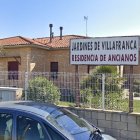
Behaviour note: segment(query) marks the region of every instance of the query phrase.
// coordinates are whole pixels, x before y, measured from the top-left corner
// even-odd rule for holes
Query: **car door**
[[[1,109],[0,107],[0,140],[71,140],[66,137],[49,123],[46,120],[29,113],[25,113],[21,111],[15,110]]]
[[[18,113],[16,117],[16,140],[57,140],[55,139],[60,140],[67,140],[62,136],[55,130],[53,130],[51,126],[47,126],[49,125],[43,120],[35,116],[30,114],[31,115],[24,113],[26,114],[22,113]]]
[[[50,139],[46,133],[43,127],[40,123],[40,122],[36,120],[30,116],[25,115],[21,115],[19,114],[16,119],[16,134],[17,140],[50,140]]]

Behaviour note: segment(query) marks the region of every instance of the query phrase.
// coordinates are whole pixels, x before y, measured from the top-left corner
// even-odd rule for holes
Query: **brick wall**
[[[105,111],[95,110],[85,109],[69,108],[71,111],[75,113],[81,117],[85,118],[87,120],[100,128],[105,131],[105,133],[109,134],[112,136],[113,136],[119,140],[140,140],[140,114],[132,114],[121,112]]]

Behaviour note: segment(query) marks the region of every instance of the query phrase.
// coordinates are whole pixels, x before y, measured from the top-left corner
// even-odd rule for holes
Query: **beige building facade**
[[[10,72],[8,71],[35,72],[64,72],[75,73],[76,69],[76,66],[70,64],[70,49],[69,51],[70,44],[70,40],[76,38],[80,39],[87,38],[83,36],[71,35],[66,35],[64,36],[58,36],[52,37],[50,40],[50,37],[40,38],[31,39],[22,37],[20,36],[12,37],[8,38],[0,39],[0,71],[5,71]],[[88,73],[96,66],[79,65],[78,68],[78,72],[81,73]],[[123,66],[123,68],[121,68],[122,73],[126,73],[124,74],[130,73],[130,66]],[[136,66],[133,66],[133,72],[136,74],[140,74],[140,65]]]
[[[14,37],[2,39],[0,41],[1,50],[0,51],[0,71],[8,71],[35,72],[67,72],[74,73],[75,71],[75,65],[70,65],[69,55],[69,45],[70,39],[75,38],[84,38],[81,36],[64,36],[60,41],[60,37],[55,37],[53,38],[51,44],[49,38],[39,39],[29,39],[18,36]],[[87,66],[85,65],[81,65],[83,66],[79,66],[79,72],[84,73],[88,72],[87,71]],[[49,43],[42,44],[44,43],[41,42],[45,42],[45,41]],[[62,46],[61,48],[61,44],[62,42]]]

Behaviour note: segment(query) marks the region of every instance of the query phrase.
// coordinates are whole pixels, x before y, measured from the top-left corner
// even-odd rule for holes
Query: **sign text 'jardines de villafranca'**
[[[73,39],[71,40],[70,53],[70,63],[73,64],[78,64],[99,65],[138,65],[139,61],[138,62],[139,58],[139,37],[137,36],[130,36],[128,37],[111,37],[105,38],[107,37],[99,38],[81,39]]]

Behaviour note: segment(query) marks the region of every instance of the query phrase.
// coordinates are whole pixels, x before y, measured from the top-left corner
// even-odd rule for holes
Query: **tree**
[[[29,81],[28,93],[27,98],[31,100],[39,101],[44,102],[48,102],[57,104],[59,102],[60,98],[60,92],[58,88],[59,87],[57,87],[50,81],[46,78],[44,77],[35,77],[35,78]]]

